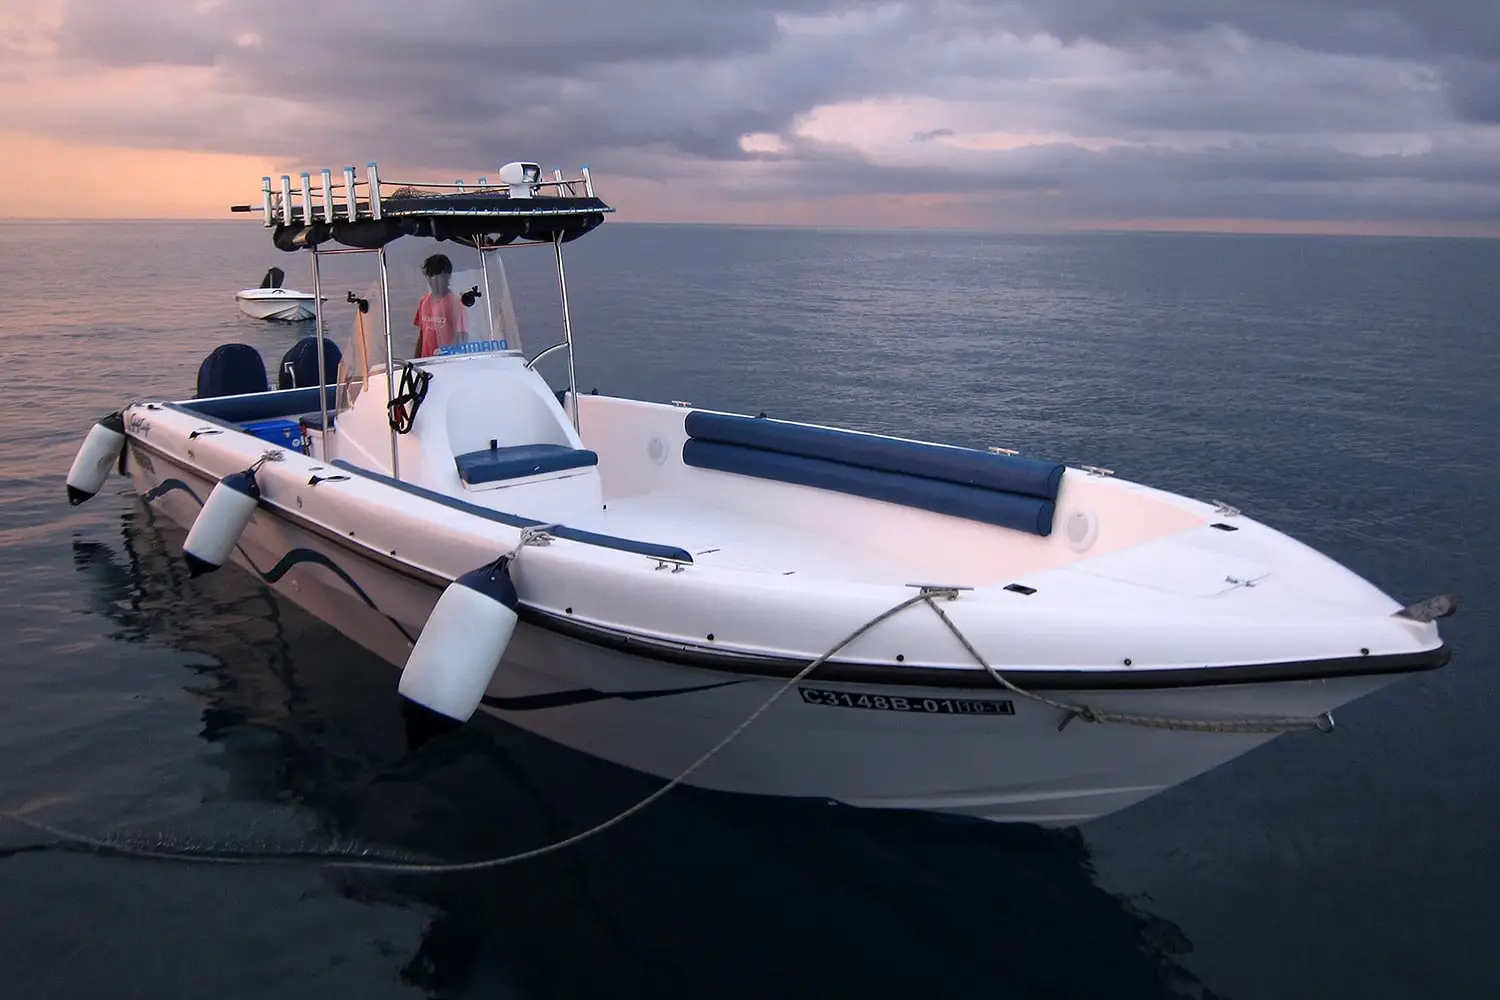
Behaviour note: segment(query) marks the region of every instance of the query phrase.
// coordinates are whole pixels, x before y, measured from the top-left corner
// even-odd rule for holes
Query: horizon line
[[[1072,225],[997,227],[929,226],[889,224],[879,225],[626,219],[615,218],[612,225],[675,226],[734,229],[835,230],[858,232],[915,232],[963,235],[1040,235],[1107,234],[1283,236],[1395,239],[1500,239],[1500,224],[1484,224],[1478,232],[1458,232],[1370,231],[1368,227],[1392,224],[1375,221],[1249,219],[1111,220],[1092,225]],[[134,223],[206,223],[225,224],[257,221],[252,218],[205,216],[88,217],[78,216],[0,216],[0,224],[33,223],[125,224]]]

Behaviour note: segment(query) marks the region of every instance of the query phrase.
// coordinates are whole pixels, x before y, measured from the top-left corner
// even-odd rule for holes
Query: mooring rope
[[[1024,690],[1010,681],[982,656],[963,632],[932,598],[957,593],[950,591],[942,595],[931,593],[926,594],[928,604],[975,661],[999,684],[1016,695],[1057,709],[1065,713],[1057,728],[1061,730],[1076,718],[1091,723],[1110,722],[1144,727],[1186,731],[1224,733],[1273,733],[1313,729],[1327,733],[1333,730],[1334,723],[1331,713],[1327,712],[1315,717],[1270,717],[1227,719],[1189,719],[1118,712],[1065,702]]]
[[[53,826],[11,811],[0,811],[0,817],[71,844],[87,847],[104,854],[174,862],[250,865],[312,865],[329,869],[429,875],[473,872],[510,865],[564,850],[609,830],[652,805],[682,783],[738,737],[790,689],[855,640],[879,624],[919,602],[928,605],[977,662],[1000,686],[1019,696],[1065,712],[1059,731],[1075,718],[1091,723],[1111,723],[1188,731],[1229,733],[1274,732],[1308,729],[1332,730],[1332,716],[1203,720],[1121,713],[1058,700],[1024,690],[1010,681],[981,655],[935,599],[956,600],[958,590],[928,587],[871,618],[783,683],[771,696],[720,741],[664,785],[620,813],[570,837],[515,854],[466,862],[420,862],[363,853],[357,857],[315,852],[229,852],[139,847]],[[545,544],[546,530],[556,525],[542,525],[526,529],[512,556],[527,544]]]
[[[550,545],[553,539],[552,530],[562,526],[559,522],[527,526],[520,529],[520,537],[515,547],[502,558],[513,559],[528,545],[543,547]]]
[[[789,679],[738,726],[674,778],[627,809],[582,832],[553,843],[511,855],[468,862],[442,863],[409,862],[386,858],[348,858],[332,856],[312,861],[321,867],[342,870],[380,871],[389,874],[455,874],[501,867],[560,851],[604,832],[640,812],[678,786],[737,737],[797,683],[854,640],[887,619],[927,598],[925,591],[904,600],[871,619]],[[0,816],[54,837],[109,853],[145,859],[218,864],[257,864],[308,863],[305,855],[285,857],[269,853],[199,852],[137,848],[46,824],[6,810]]]

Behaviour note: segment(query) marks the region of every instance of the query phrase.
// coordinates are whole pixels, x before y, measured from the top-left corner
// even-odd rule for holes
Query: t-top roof
[[[566,179],[558,168],[545,180],[537,163],[510,163],[501,168],[499,184],[480,176],[476,184],[391,182],[380,180],[376,163],[371,162],[365,180],[356,180],[354,167],[343,168],[342,190],[337,190],[331,170],[322,169],[317,186],[308,172],[300,175],[300,198],[294,195],[290,175],[282,175],[279,191],[273,189],[271,177],[262,178],[262,211],[276,247],[285,251],[314,248],[329,241],[358,249],[376,249],[404,236],[455,241],[477,246],[498,246],[516,243],[570,242],[595,229],[613,209],[596,196],[587,166],[576,178]],[[253,212],[253,205],[232,206],[234,212]]]

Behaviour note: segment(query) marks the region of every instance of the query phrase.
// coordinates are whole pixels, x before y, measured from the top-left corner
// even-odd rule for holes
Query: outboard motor
[[[263,289],[280,289],[284,280],[284,271],[278,267],[273,266],[266,273],[259,287]]]
[[[197,399],[269,391],[269,382],[262,358],[256,349],[246,344],[231,343],[218,346],[201,363],[197,378]]]
[[[317,358],[317,337],[310,336],[301,339],[282,357],[278,371],[277,388],[281,390],[319,385]],[[337,345],[324,339],[324,384],[331,385],[336,384],[338,368],[342,358],[341,352]]]

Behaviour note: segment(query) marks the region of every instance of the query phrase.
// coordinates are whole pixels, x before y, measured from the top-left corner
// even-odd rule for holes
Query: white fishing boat
[[[244,289],[236,293],[236,302],[241,312],[253,319],[295,322],[313,319],[316,315],[315,296],[311,293],[283,287],[284,273],[278,266],[269,268],[259,287]]]
[[[148,503],[189,529],[182,556],[196,575],[231,561],[388,661],[413,721],[460,725],[478,711],[624,767],[713,789],[1068,826],[1121,809],[1224,763],[1289,730],[1332,730],[1332,710],[1451,657],[1436,622],[1457,606],[1444,594],[1407,604],[1311,548],[1235,509],[1004,449],[978,450],[675,404],[577,392],[563,247],[601,224],[608,212],[586,168],[573,178],[518,162],[478,187],[382,183],[377,170],[301,180],[301,197],[264,179],[260,211],[278,249],[322,256],[366,252],[375,258],[378,292],[342,296],[357,306],[336,379],[327,382],[326,317],[317,323],[317,384],[271,391],[252,347],[222,346],[201,370],[197,397],[134,402],[91,428],[66,481],[71,502],[84,502],[118,466]],[[516,325],[501,255],[529,245],[553,248],[564,338],[528,356]],[[430,287],[418,302],[403,301],[387,269],[388,244],[427,239],[445,249],[424,268]],[[535,366],[556,351],[566,358],[567,386],[553,390]],[[412,333],[410,315],[441,318]]]

